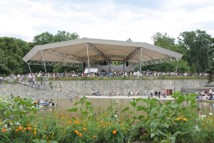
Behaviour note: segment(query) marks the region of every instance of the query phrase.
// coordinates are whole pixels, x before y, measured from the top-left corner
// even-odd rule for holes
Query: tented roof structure
[[[119,41],[111,40],[93,39],[87,38],[78,39],[74,40],[59,42],[36,46],[25,55],[23,59],[28,65],[39,64],[51,65],[52,63],[71,64],[81,64],[85,63],[88,65],[98,63],[105,61],[107,62],[116,61],[135,63],[141,63],[141,65],[145,65],[175,60],[179,60],[182,56],[182,55],[173,51],[168,50],[157,46],[142,42]]]

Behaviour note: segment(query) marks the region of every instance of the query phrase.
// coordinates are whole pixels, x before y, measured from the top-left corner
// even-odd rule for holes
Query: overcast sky
[[[153,44],[153,42],[151,38],[156,32],[167,33],[170,37],[177,38],[181,32],[188,31],[194,31],[197,29],[204,30],[210,35],[214,36],[214,0],[0,0],[0,37],[6,36],[11,37],[19,38],[26,41],[32,41],[33,37],[44,32],[49,32],[53,34],[56,34],[58,30],[64,30],[71,33],[76,32],[82,39],[83,37],[92,38],[118,40],[126,41],[129,38],[136,42],[147,42]]]

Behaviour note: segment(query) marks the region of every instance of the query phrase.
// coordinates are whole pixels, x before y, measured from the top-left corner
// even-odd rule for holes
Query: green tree
[[[196,73],[196,68],[195,64],[192,64],[191,68],[190,69],[191,73]]]
[[[0,74],[4,74],[9,73],[9,70],[7,66],[7,60],[6,55],[3,49],[0,48],[0,56],[1,54],[0,63]]]
[[[212,38],[211,48],[209,49],[211,49],[209,53],[210,57],[210,62],[209,63],[210,65],[208,70],[209,76],[209,82],[212,82],[213,81],[214,69],[214,38]]]
[[[182,46],[181,48],[178,44],[175,43],[175,39],[169,36],[168,35],[167,33],[161,34],[163,33],[158,32],[156,33],[152,36],[153,42],[154,40],[154,45],[162,47],[166,49],[172,50],[173,51],[178,52],[183,54],[184,50],[183,52]]]
[[[161,34],[163,33],[158,32],[154,34],[152,38],[154,42],[154,45],[165,48],[166,49],[168,49],[176,52],[183,53],[183,49],[179,45],[175,43],[175,39],[167,35],[167,33]],[[147,69],[155,71],[161,71],[166,72],[170,71],[171,72],[176,71],[177,62],[170,62],[166,63],[163,63],[155,65],[151,65],[149,66],[143,67],[143,70],[147,70]],[[180,67],[180,69],[188,69],[187,67],[183,67],[185,68]],[[184,65],[182,64],[178,65],[180,66]],[[184,70],[179,70],[182,71]]]
[[[51,43],[53,42],[53,36],[54,38],[53,34],[48,33],[50,32],[45,32],[43,33],[42,33],[38,35],[35,36],[33,40],[33,44],[36,45],[41,45]]]
[[[197,31],[183,32],[181,33],[179,37],[179,43],[181,47],[186,50],[185,51],[183,58],[185,60],[189,63],[189,65],[195,64],[197,72],[205,72],[208,70],[210,58],[209,56],[209,52],[211,47],[212,40],[211,42],[211,36],[204,31],[199,30],[195,30]]]
[[[129,38],[125,41],[129,42],[133,42],[134,41],[130,38]]]
[[[0,40],[0,56],[1,54],[0,63],[0,74],[5,74],[7,75],[13,73],[15,74],[20,73],[25,73],[26,71],[26,65],[22,59],[22,58],[29,50],[29,44],[26,42],[19,39],[12,38],[8,37],[1,37]]]
[[[57,42],[72,40],[79,38],[78,34],[76,33],[71,33],[64,31],[59,31],[55,34],[52,34],[48,32],[45,32],[35,36],[33,40],[33,45],[41,45],[50,43]]]
[[[184,73],[185,72],[190,72],[191,67],[189,66],[188,62],[184,60],[180,60],[178,64],[178,70],[177,68],[178,72]]]
[[[73,40],[79,38],[78,34],[76,33],[71,33],[64,31],[58,31],[58,33],[53,36],[53,42],[57,42],[64,41]]]
[[[32,48],[33,47],[37,45],[41,45],[55,42],[58,42],[72,40],[79,38],[78,34],[76,33],[72,33],[64,31],[59,31],[55,34],[52,34],[48,32],[45,32],[35,36],[32,43],[31,44]],[[47,67],[47,70],[52,72],[55,71],[53,72],[58,72],[69,71],[70,68],[70,71],[74,69],[76,69],[77,68],[72,68],[64,67],[61,65],[55,64],[51,67]],[[42,66],[39,66],[35,65],[37,66],[32,66],[32,70],[36,72],[42,71],[41,70]],[[79,70],[78,68],[77,70]]]

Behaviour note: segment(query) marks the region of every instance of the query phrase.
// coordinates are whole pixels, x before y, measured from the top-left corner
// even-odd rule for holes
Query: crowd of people
[[[128,97],[137,96],[141,96],[147,98],[162,98],[160,97],[166,98],[167,95],[171,95],[172,94],[172,90],[171,89],[160,90],[156,90],[150,89],[152,90],[146,90],[145,88],[145,90],[141,92],[138,90],[128,90],[128,93],[125,95],[128,95]],[[109,97],[116,96],[122,95],[120,93],[114,90],[114,88],[111,88],[110,92],[109,93]],[[98,94],[91,94],[94,95],[100,96],[102,95],[101,91],[97,91],[100,93]],[[170,90],[170,93],[169,91]]]
[[[46,99],[45,101],[42,97],[41,99],[33,99],[33,103],[35,106],[36,107],[45,107],[52,106],[56,106],[52,99],[49,101]]]
[[[197,99],[202,100],[207,100],[205,99],[210,100],[214,100],[214,92],[211,88],[207,91],[204,91],[204,90],[200,93],[199,94],[197,97]]]
[[[22,82],[25,80],[26,80],[35,84],[37,78],[43,78],[41,79],[48,78],[54,79],[65,78],[86,77],[90,76],[97,77],[143,77],[147,78],[163,76],[182,76],[187,77],[191,76],[200,77],[206,77],[210,74],[206,73],[197,73],[193,74],[189,73],[169,72],[164,72],[150,71],[146,71],[138,72],[140,71],[132,72],[105,72],[105,71],[94,73],[87,74],[81,73],[77,73],[73,71],[71,72],[53,73],[46,73],[42,72],[25,74],[26,75],[16,74],[12,74],[9,76],[5,76],[7,77],[0,76],[0,83],[5,82],[3,81],[11,82],[15,81]]]

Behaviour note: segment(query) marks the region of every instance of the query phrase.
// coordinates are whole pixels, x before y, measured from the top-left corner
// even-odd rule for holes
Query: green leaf
[[[134,108],[136,107],[137,103],[135,100],[131,100],[130,103]]]
[[[140,111],[143,110],[144,112],[145,108],[144,106],[137,106],[136,109],[136,111]]]
[[[129,107],[127,107],[123,109],[122,112],[124,112],[129,111]]]
[[[70,108],[72,109],[68,109],[67,111],[72,112],[77,112],[78,110],[78,108]]]
[[[177,101],[176,99],[177,103],[183,103],[181,102],[185,101],[185,97],[183,96],[178,96]]]
[[[169,128],[169,124],[165,123],[163,123],[162,126],[166,128]]]
[[[92,105],[92,103],[88,101],[85,103],[87,106]]]
[[[179,104],[173,103],[172,102],[171,107],[175,109],[176,108],[180,105],[177,105]]]
[[[151,133],[150,137],[153,138],[156,134],[155,133]]]
[[[151,124],[150,125],[150,126],[152,129],[157,128],[158,124],[159,124],[159,120],[153,120]]]
[[[144,119],[144,115],[140,115],[139,114],[138,119]]]

